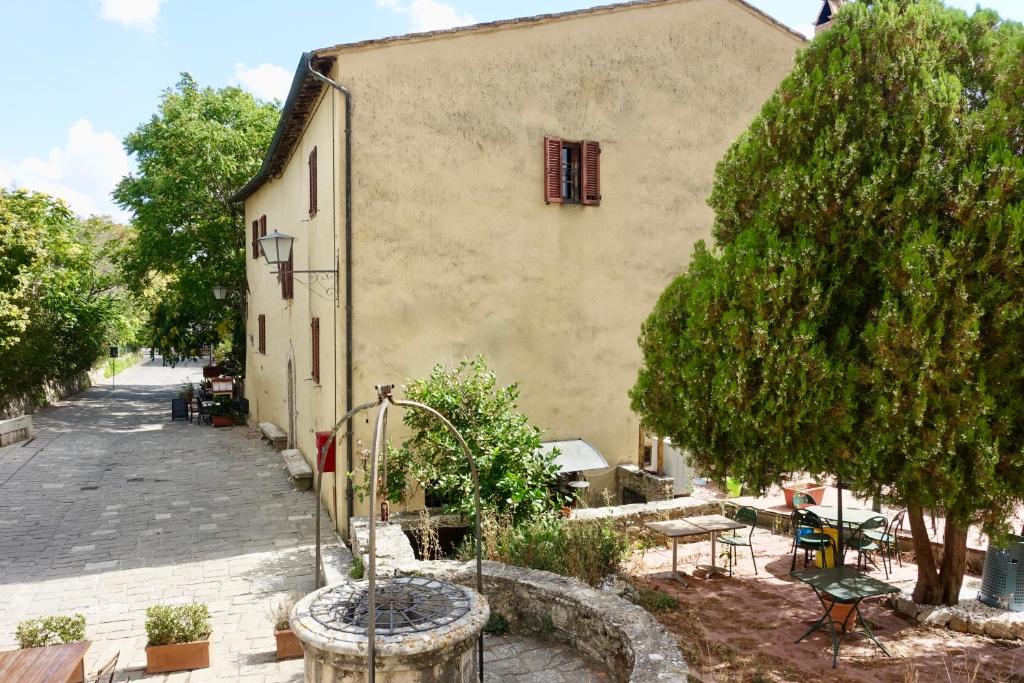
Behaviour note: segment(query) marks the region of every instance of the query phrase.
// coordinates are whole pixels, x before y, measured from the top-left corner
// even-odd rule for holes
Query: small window
[[[311,372],[314,383],[320,385],[320,323],[319,318],[315,317],[311,319]]]
[[[547,136],[544,140],[544,154],[545,166],[544,171],[545,199],[546,203],[600,205],[600,144],[593,141],[573,142]]]
[[[259,247],[259,239],[260,235],[259,228],[259,220],[257,219],[252,221],[251,229],[252,235],[252,259],[258,259],[260,254]]]
[[[266,215],[262,215],[259,219],[259,232],[261,238],[267,235],[267,219]]]
[[[294,299],[294,278],[293,269],[294,249],[289,255],[288,261],[280,265],[278,276],[281,284],[282,299]]]
[[[317,149],[315,146],[311,151],[308,158],[309,174],[309,215],[312,216],[316,214],[318,210],[317,183]]]
[[[258,314],[258,352],[262,354],[266,354],[266,319],[264,314]]]

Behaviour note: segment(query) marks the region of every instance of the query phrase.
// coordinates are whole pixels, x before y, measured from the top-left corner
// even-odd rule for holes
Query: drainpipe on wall
[[[330,86],[342,94],[345,104],[345,230],[344,235],[345,263],[344,282],[345,296],[345,409],[348,414],[353,408],[353,397],[352,380],[353,370],[352,353],[353,349],[352,320],[353,316],[352,295],[352,176],[351,132],[352,110],[351,94],[348,89],[313,69],[313,56],[309,55],[306,60],[308,72],[316,79]],[[346,444],[346,478],[346,529],[350,528],[350,521],[353,515],[354,493],[352,481],[347,474],[353,471],[354,451],[351,418],[346,426],[347,433]]]

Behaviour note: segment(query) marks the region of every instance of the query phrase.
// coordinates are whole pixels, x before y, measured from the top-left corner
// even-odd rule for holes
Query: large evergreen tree
[[[795,470],[836,474],[858,493],[907,507],[919,568],[915,599],[927,603],[956,603],[965,569],[967,525],[978,522],[993,532],[1004,531],[1011,511],[1024,495],[1024,51],[1021,27],[984,10],[969,16],[932,0],[880,0],[846,5],[833,25],[798,54],[794,70],[719,164],[710,203],[715,212],[714,248],[699,244],[685,273],[669,286],[641,331],[644,366],[632,393],[633,405],[647,426],[688,449],[702,468],[715,475],[733,474],[762,489]],[[928,509],[946,516],[943,557],[933,555],[922,515]]]
[[[141,289],[157,283],[163,290],[152,311],[152,343],[168,360],[199,355],[202,345],[233,341],[230,357],[223,360],[237,372],[244,366],[245,339],[244,310],[246,233],[242,208],[230,198],[258,169],[279,117],[277,105],[258,101],[240,88],[202,88],[186,73],[176,87],[165,91],[158,113],[125,138],[125,149],[136,157],[139,172],[122,178],[113,195],[120,205],[134,214],[132,223],[137,235],[124,254],[123,265],[129,279]],[[219,284],[228,286],[232,295],[228,304],[214,300],[212,286]]]

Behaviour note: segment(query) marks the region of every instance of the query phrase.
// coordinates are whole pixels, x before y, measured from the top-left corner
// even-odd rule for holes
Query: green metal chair
[[[802,492],[795,492],[793,495],[793,507],[796,509],[802,509],[808,506],[817,504],[812,495]]]
[[[846,547],[857,550],[857,567],[859,568],[863,565],[865,570],[867,569],[866,562],[870,561],[874,568],[878,568],[871,555],[878,553],[883,554],[883,563],[886,579],[888,579],[889,570],[885,560],[883,542],[871,536],[868,532],[875,532],[875,534],[885,534],[890,522],[880,514],[866,520],[857,527],[846,542]]]
[[[830,548],[833,550],[832,557],[836,558],[836,551],[835,542],[832,537],[823,531],[829,526],[815,514],[801,509],[795,509],[791,515],[791,527],[793,535],[793,544],[791,568],[791,573],[795,570],[795,566],[798,549],[802,549],[804,553],[804,566],[808,565],[810,551],[824,551]],[[794,495],[794,505],[796,502],[796,495]]]
[[[889,522],[885,531],[867,530],[865,536],[874,540],[882,546],[882,557],[884,562],[888,561],[888,573],[892,573],[892,557],[896,557],[900,567],[903,566],[899,546],[899,533],[902,529],[907,511],[905,509],[898,512]]]
[[[729,576],[732,577],[732,569],[737,560],[737,548],[743,546],[750,547],[752,560],[756,575],[758,574],[752,541],[752,535],[757,524],[758,514],[756,508],[749,506],[743,506],[738,509],[735,516],[735,521],[749,526],[749,532],[744,536],[739,533],[740,530],[734,530],[728,535],[719,535],[718,541],[728,546],[730,555]]]

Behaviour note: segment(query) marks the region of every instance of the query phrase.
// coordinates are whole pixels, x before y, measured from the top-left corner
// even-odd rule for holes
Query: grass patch
[[[636,600],[637,604],[653,614],[665,614],[679,609],[679,602],[673,597],[661,591],[654,589],[640,588]]]

